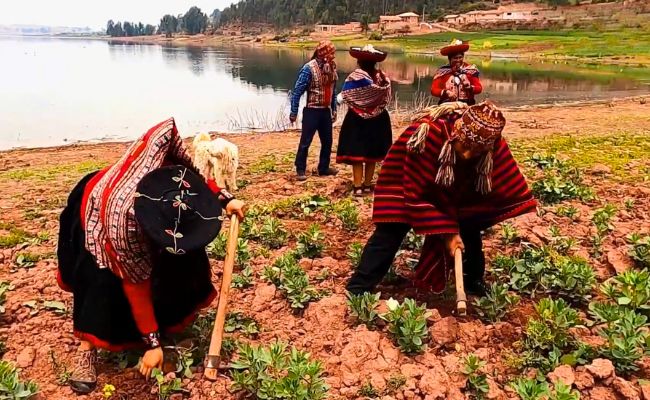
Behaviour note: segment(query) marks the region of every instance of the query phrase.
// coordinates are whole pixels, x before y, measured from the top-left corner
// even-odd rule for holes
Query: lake
[[[312,52],[286,49],[233,46],[213,48],[114,43],[103,40],[0,37],[0,53],[3,57],[0,79],[0,149],[58,145],[82,141],[132,139],[156,123],[171,116],[175,117],[181,134],[188,136],[200,131],[239,132],[254,129],[282,129],[288,125],[288,95],[300,67],[310,56]],[[489,97],[500,105],[516,105],[617,97],[649,93],[650,73],[647,68],[594,66],[579,66],[563,63],[525,63],[509,61],[471,59],[481,70],[484,93],[481,98]],[[446,60],[431,56],[391,55],[381,66],[393,80],[397,103],[403,108],[428,97],[433,74]],[[337,56],[341,80],[355,67],[355,61],[345,52],[339,52]]]

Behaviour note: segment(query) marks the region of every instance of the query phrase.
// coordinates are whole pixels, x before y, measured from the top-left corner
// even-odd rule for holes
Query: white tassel
[[[425,122],[421,124],[413,135],[409,139],[407,143],[407,151],[414,153],[421,153],[425,150],[426,139],[429,132],[429,124]]]

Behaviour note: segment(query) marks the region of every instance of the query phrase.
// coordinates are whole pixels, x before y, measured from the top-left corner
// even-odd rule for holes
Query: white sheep
[[[199,133],[194,139],[193,143],[194,155],[193,160],[195,165],[203,176],[208,179],[213,178],[219,187],[232,191],[237,190],[236,179],[236,173],[238,166],[239,158],[237,146],[227,140],[220,138],[212,140],[209,134],[205,133]]]

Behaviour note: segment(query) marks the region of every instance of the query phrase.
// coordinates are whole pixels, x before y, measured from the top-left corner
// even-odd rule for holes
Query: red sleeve
[[[482,85],[478,76],[472,75],[469,76],[469,81],[473,88],[473,94],[479,94],[483,91]]]
[[[133,283],[123,280],[123,288],[126,296],[131,306],[132,314],[139,330],[143,336],[158,331],[158,325],[156,321],[152,301],[151,280],[149,279],[140,283]]]
[[[208,181],[207,179],[207,184],[209,187],[215,194],[220,192],[222,189],[218,187],[215,180],[213,179],[209,179]]]
[[[445,83],[447,76],[445,75],[434,79],[432,84],[431,91],[432,95],[436,97],[442,97],[442,93],[445,88]]]

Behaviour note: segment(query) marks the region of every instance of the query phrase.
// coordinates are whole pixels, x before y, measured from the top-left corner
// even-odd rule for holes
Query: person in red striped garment
[[[414,276],[415,285],[433,292],[443,292],[449,272],[453,270],[453,255],[457,249],[463,250],[465,287],[468,294],[481,295],[485,293],[484,273],[485,259],[482,248],[482,231],[507,219],[535,211],[537,204],[502,135],[506,121],[502,112],[490,101],[469,107],[463,102],[449,102],[429,109],[404,131],[390,149],[379,175],[375,190],[373,220],[377,227],[365,246],[359,265],[347,284],[347,290],[353,294],[373,291],[387,272],[404,238],[411,229],[426,237]]]

